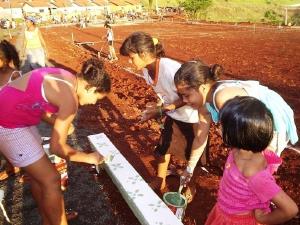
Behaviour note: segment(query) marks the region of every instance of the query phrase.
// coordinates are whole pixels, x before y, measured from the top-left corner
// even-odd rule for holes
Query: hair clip
[[[158,44],[158,39],[156,38],[152,38],[152,40],[155,46]]]

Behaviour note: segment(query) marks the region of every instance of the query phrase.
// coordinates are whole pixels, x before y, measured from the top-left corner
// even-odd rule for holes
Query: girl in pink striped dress
[[[281,159],[273,152],[266,149],[272,139],[273,133],[273,118],[271,113],[262,102],[253,97],[243,96],[228,100],[222,108],[220,114],[220,118],[224,143],[232,148],[227,160],[222,178],[220,184],[217,202],[209,215],[205,225],[246,225],[269,224],[280,224],[294,217],[298,211],[297,205],[276,183],[275,179],[272,175],[281,163]],[[272,201],[276,207],[273,210],[269,209]]]

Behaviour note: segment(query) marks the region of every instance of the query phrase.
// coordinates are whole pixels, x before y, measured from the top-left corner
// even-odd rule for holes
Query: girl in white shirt
[[[155,149],[159,153],[157,178],[150,185],[154,188],[163,191],[166,185],[166,180],[167,170],[171,154],[181,158],[182,155],[187,161],[191,160],[190,156],[192,152],[196,150],[193,145],[195,129],[198,122],[198,115],[197,110],[191,108],[183,103],[177,92],[174,80],[175,73],[180,68],[181,64],[169,58],[164,57],[165,53],[161,44],[156,38],[152,38],[149,34],[142,32],[135,32],[125,39],[120,49],[121,55],[129,57],[131,63],[135,65],[137,70],[141,70],[146,83],[151,86],[159,98],[161,103],[158,103],[151,107],[147,107],[143,113],[142,120],[143,121],[164,115],[166,116],[159,143]],[[195,163],[193,168],[189,168],[182,174],[186,177],[190,176],[196,164]]]
[[[111,61],[119,60],[118,59],[116,55],[113,43],[114,41],[114,36],[112,28],[108,23],[105,23],[104,26],[107,30],[107,34],[106,35],[107,41],[109,48],[109,56]]]

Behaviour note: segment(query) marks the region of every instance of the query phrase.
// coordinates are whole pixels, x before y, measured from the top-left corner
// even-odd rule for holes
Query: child
[[[280,224],[294,217],[298,212],[297,204],[277,185],[272,173],[277,170],[278,165],[281,163],[281,159],[273,152],[266,149],[272,139],[273,133],[273,119],[271,113],[262,102],[253,97],[245,96],[239,96],[226,101],[220,112],[220,119],[224,143],[231,148],[220,184],[217,202],[209,215],[205,225],[244,225],[267,224]],[[271,200],[275,205],[275,209],[271,211],[270,206]]]
[[[281,153],[287,145],[289,140],[294,145],[298,140],[298,138],[292,110],[280,95],[264,86],[260,85],[258,81],[223,80],[219,81],[219,76],[223,73],[223,69],[218,65],[209,66],[200,61],[189,61],[191,62],[184,63],[175,75],[175,82],[178,92],[182,97],[184,102],[196,109],[198,109],[199,113],[200,122],[199,124],[201,132],[196,139],[196,144],[200,150],[200,154],[197,157],[201,155],[206,145],[208,133],[211,122],[217,123],[219,119],[219,111],[226,102],[228,100],[236,96],[252,96],[262,101],[272,113],[274,120],[274,136],[268,148],[274,151],[280,156]]]
[[[144,79],[149,86],[150,84],[162,103],[162,105],[159,103],[155,104],[154,107],[147,107],[143,115],[142,120],[145,121],[152,118],[166,115],[166,117],[160,139],[159,143],[156,149],[159,154],[158,171],[157,177],[151,184],[152,187],[161,191],[165,188],[167,170],[171,154],[178,156],[182,155],[184,159],[189,160],[191,152],[196,151],[193,144],[194,138],[194,130],[197,126],[198,118],[197,110],[185,105],[177,93],[174,81],[174,76],[176,72],[180,67],[180,63],[171,59],[164,57],[164,51],[162,45],[156,38],[152,38],[149,34],[142,32],[135,32],[125,39],[120,49],[121,55],[129,57],[130,61],[135,65],[137,70],[142,70]],[[187,169],[184,173],[189,174],[194,170],[195,162],[193,167]],[[187,197],[192,198],[192,196]]]
[[[21,76],[21,72],[19,70],[20,65],[20,61],[17,50],[16,49],[14,45],[13,45],[9,42],[3,39],[0,43],[0,89],[6,84],[16,79]],[[1,164],[6,166],[5,167],[5,171],[0,172],[0,181],[7,179],[10,175],[14,175],[20,171],[18,167],[13,167],[9,162],[5,160],[1,160]]]
[[[25,64],[26,68],[26,72],[37,68],[44,67],[45,67],[46,57],[47,56],[49,56],[47,50],[45,42],[41,33],[36,25],[36,21],[34,17],[27,17],[25,21],[26,21],[26,27],[23,46],[22,54],[23,56],[25,52],[26,54],[26,60]]]
[[[53,129],[50,142],[50,152],[62,158],[77,162],[83,162],[91,164],[98,164],[103,161],[103,157],[97,152],[89,153],[78,151],[74,149],[66,143],[68,129],[77,112],[78,105],[93,104],[98,100],[106,96],[110,89],[111,82],[109,77],[103,68],[103,63],[94,59],[90,59],[83,64],[81,72],[77,77],[70,73],[62,69],[56,68],[40,68],[23,75],[22,77],[4,86],[0,91],[0,103],[6,106],[0,108],[0,152],[15,166],[20,167],[29,175],[30,179],[33,196],[37,202],[44,224],[67,225],[62,194],[60,188],[60,177],[57,171],[51,163],[41,145],[41,139],[35,127],[43,117],[46,112],[57,113],[56,119],[48,118],[48,122],[53,123]]]
[[[107,30],[107,34],[106,35],[107,41],[109,48],[109,60],[114,61],[118,60],[118,59],[115,52],[114,45],[114,36],[112,28],[109,24],[108,22],[105,22],[104,26]]]

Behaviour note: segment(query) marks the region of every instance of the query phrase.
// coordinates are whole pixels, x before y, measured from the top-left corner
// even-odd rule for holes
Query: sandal
[[[187,201],[187,203],[188,203],[192,202],[196,194],[197,190],[196,191],[196,186],[194,185],[188,185],[185,190],[183,194],[185,197]]]
[[[66,210],[65,214],[66,212],[66,217],[68,221],[72,220],[78,217],[78,212],[71,210]]]

